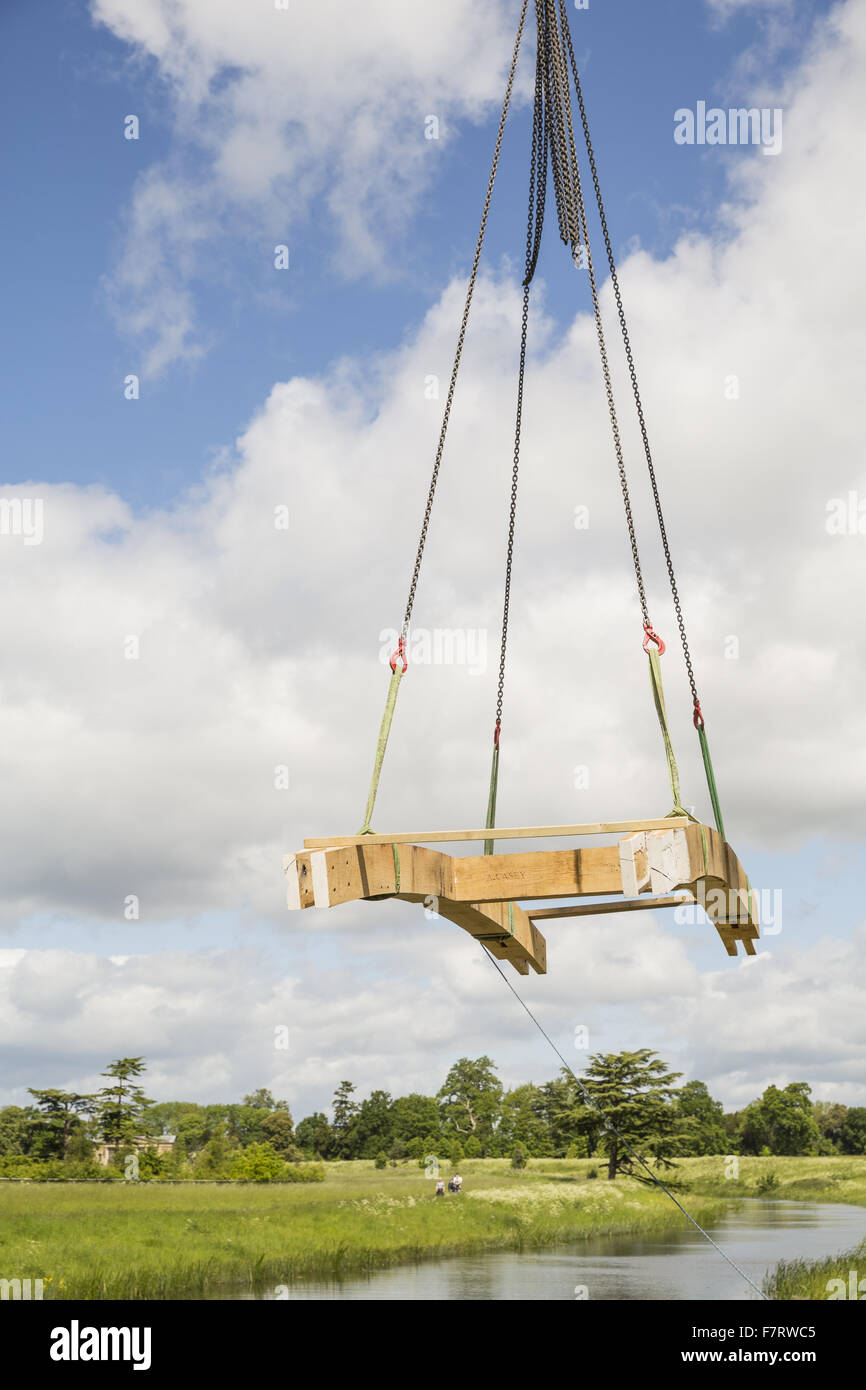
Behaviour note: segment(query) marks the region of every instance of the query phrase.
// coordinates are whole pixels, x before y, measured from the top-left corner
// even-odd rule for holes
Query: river
[[[651,1237],[597,1237],[575,1244],[526,1253],[508,1252],[465,1256],[391,1269],[338,1281],[296,1283],[258,1297],[327,1300],[576,1300],[749,1300],[758,1296],[693,1227],[683,1219],[683,1230]],[[713,1238],[760,1288],[764,1275],[782,1259],[823,1258],[855,1246],[866,1237],[866,1208],[848,1205],[750,1199],[710,1228]]]

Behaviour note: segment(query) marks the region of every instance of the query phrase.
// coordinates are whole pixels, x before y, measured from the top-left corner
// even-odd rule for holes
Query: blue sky
[[[386,273],[354,275],[349,255],[340,255],[321,197],[297,220],[292,187],[280,190],[286,217],[273,216],[251,236],[230,225],[201,248],[193,286],[203,337],[212,345],[203,360],[149,381],[132,410],[122,396],[124,378],[141,370],[141,351],[109,313],[106,285],[119,257],[133,186],[148,166],[177,158],[194,178],[198,159],[193,131],[171,121],[166,82],[157,63],[91,20],[87,4],[54,0],[38,7],[9,0],[0,18],[4,126],[18,135],[4,144],[0,167],[11,204],[3,229],[7,314],[16,331],[5,340],[2,364],[8,481],[35,479],[107,484],[138,508],[165,502],[199,478],[255,412],[267,384],[290,374],[318,372],[342,354],[367,354],[396,346],[471,255],[496,122],[439,113],[451,136],[422,146],[434,172],[405,233],[383,241]],[[742,152],[675,146],[673,112],[700,99],[726,107],[751,103],[750,80],[738,74],[742,53],[757,48],[763,82],[796,60],[812,19],[830,8],[825,0],[798,6],[770,42],[764,8],[745,7],[722,22],[700,2],[620,0],[573,13],[572,30],[583,72],[604,191],[618,252],[634,237],[657,257],[667,255],[684,228],[712,226],[729,162]],[[488,257],[522,256],[529,110],[523,104],[510,123],[489,232]],[[550,221],[540,271],[548,277],[550,311],[567,316],[575,306],[568,264]],[[284,277],[274,272],[272,247],[288,241],[292,267]],[[141,118],[140,140],[123,139],[123,120],[131,112]]]
[[[276,16],[201,0],[27,4],[10,0],[0,14],[2,165],[4,487],[46,498],[45,545],[0,549],[10,593],[2,631],[6,864],[0,990],[8,989],[6,1101],[31,1084],[87,1087],[110,1053],[152,1058],[151,1094],[219,1099],[268,1083],[300,1113],[325,1106],[336,1080],[430,1090],[460,1052],[490,1052],[512,1082],[552,1075],[557,1062],[525,1036],[499,981],[482,981],[462,934],[398,907],[286,916],[279,864],[306,836],[356,828],[384,692],[378,632],[399,619],[441,406],[422,397],[427,373],[447,374],[486,179],[516,7],[447,0],[432,17],[385,0],[334,28],[336,0]],[[760,965],[728,962],[714,936],[645,915],[548,932],[557,970],[520,986],[560,1041],[588,1023],[595,1050],[650,1043],[735,1105],[773,1082],[810,1078],[820,1093],[864,1104],[866,1075],[861,1057],[863,754],[858,705],[866,659],[847,596],[863,587],[863,532],[831,538],[824,524],[830,498],[866,494],[860,397],[862,192],[849,173],[860,156],[866,6],[776,0],[618,0],[571,16],[730,836],[756,887],[784,894],[784,932],[766,936]],[[668,811],[664,766],[649,699],[586,293],[556,236],[550,202],[533,321],[499,823],[586,821]],[[530,110],[518,99],[509,123],[479,291],[416,613],[420,625],[497,630],[522,255]],[[405,685],[380,800],[380,824],[470,824],[484,809],[493,674],[417,667]],[[697,104],[783,108],[783,152],[676,145],[673,112]],[[675,639],[665,674],[687,802],[708,816]],[[635,504],[657,626],[675,638],[651,506],[637,484]],[[285,1022],[295,1040],[290,1058],[275,1058],[266,1040]],[[288,542],[274,536],[273,507],[287,501],[293,517]],[[589,503],[593,527],[578,541],[572,518],[575,504]],[[590,766],[593,790],[575,796],[572,767]],[[275,793],[272,769],[287,763],[292,789]],[[122,919],[128,893],[141,897],[141,921]],[[141,636],[142,660],[123,659],[127,634]],[[276,244],[289,244],[291,269],[273,269]],[[439,115],[442,139],[423,140],[428,113]],[[127,374],[140,375],[140,399],[123,399]],[[140,139],[122,138],[127,115],[139,116]],[[838,254],[815,254],[833,225]],[[629,384],[616,366],[623,419]]]

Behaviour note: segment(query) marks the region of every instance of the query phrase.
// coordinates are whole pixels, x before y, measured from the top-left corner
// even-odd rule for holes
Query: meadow
[[[625,1176],[610,1184],[594,1160],[533,1160],[528,1169],[515,1172],[505,1159],[462,1162],[464,1193],[460,1197],[433,1198],[433,1183],[412,1163],[377,1171],[369,1161],[328,1163],[325,1182],[310,1185],[121,1183],[113,1184],[0,1183],[0,1278],[43,1278],[46,1299],[194,1299],[268,1288],[306,1278],[329,1279],[461,1254],[537,1248],[607,1234],[650,1234],[679,1229],[684,1219],[662,1192]],[[666,1177],[697,1221],[710,1224],[741,1198],[758,1195],[772,1172],[780,1184],[767,1195],[866,1204],[866,1159],[740,1159],[738,1178],[727,1177],[724,1158],[684,1160]],[[797,1275],[804,1289],[808,1281],[802,1270]]]

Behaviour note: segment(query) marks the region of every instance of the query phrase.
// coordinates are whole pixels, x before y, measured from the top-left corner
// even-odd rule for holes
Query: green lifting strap
[[[726,839],[725,831],[710,753],[703,722],[697,727],[707,782],[717,829],[723,840]]]
[[[392,845],[395,874],[395,894],[399,894],[401,877],[400,872],[400,858],[397,844]]]
[[[379,733],[374,766],[363,823],[357,834],[362,835],[374,833],[371,827],[371,820],[376,798],[381,770],[395,708],[400,683],[404,672],[399,660],[394,667],[389,687]]]
[[[650,677],[654,701],[664,741],[670,782],[673,798],[673,809],[670,814],[676,816],[689,814],[682,806],[678,770],[666,714],[659,655],[656,650],[648,650]]]
[[[485,828],[492,829],[495,825],[495,819],[498,784],[499,756],[499,745],[497,740],[494,745],[491,769],[489,796]],[[494,839],[484,840],[484,855],[491,855],[494,851]]]

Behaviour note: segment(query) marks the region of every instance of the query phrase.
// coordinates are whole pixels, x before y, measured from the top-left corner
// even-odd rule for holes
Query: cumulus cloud
[[[405,227],[436,166],[432,159],[458,121],[478,119],[500,103],[519,12],[506,0],[479,7],[452,0],[429,7],[378,0],[357,7],[333,0],[300,6],[239,6],[232,0],[146,0],[132,8],[122,0],[90,0],[93,19],[129,45],[134,56],[155,63],[174,128],[170,155],[144,172],[131,198],[124,251],[108,286],[120,322],[147,345],[142,371],[155,375],[173,361],[194,359],[202,350],[188,283],[204,274],[224,231],[261,238],[263,226],[295,230],[319,199],[321,224],[330,226],[335,271],[349,275],[382,271],[389,238]],[[425,120],[432,113],[440,122],[436,144],[425,138]]]
[[[351,1077],[362,1095],[379,1086],[401,1095],[413,1089],[435,1093],[457,1055],[493,1055],[507,1084],[550,1079],[560,1065],[482,955],[455,929],[395,905],[348,910],[356,935],[343,941],[339,964],[330,963],[299,936],[280,952],[250,949],[116,957],[48,950],[0,950],[0,1043],[6,1053],[5,1098],[25,1104],[28,1084],[94,1090],[111,1055],[146,1055],[149,1093],[159,1097],[231,1100],[263,1084],[289,1101],[297,1117],[323,1105],[342,1078]],[[824,936],[806,949],[777,948],[724,970],[700,972],[689,958],[689,937],[652,913],[619,915],[614,932],[602,918],[550,927],[552,974],[519,982],[519,988],[576,1071],[591,1051],[650,1044],[686,1075],[699,1076],[730,1106],[743,1106],[772,1081],[811,1080],[815,1093],[862,1105],[865,1029],[861,1000],[866,983],[866,926],[846,943]],[[588,1030],[588,1047],[575,1049],[575,1025]],[[288,1048],[274,1047],[277,1030],[288,1029]]]

